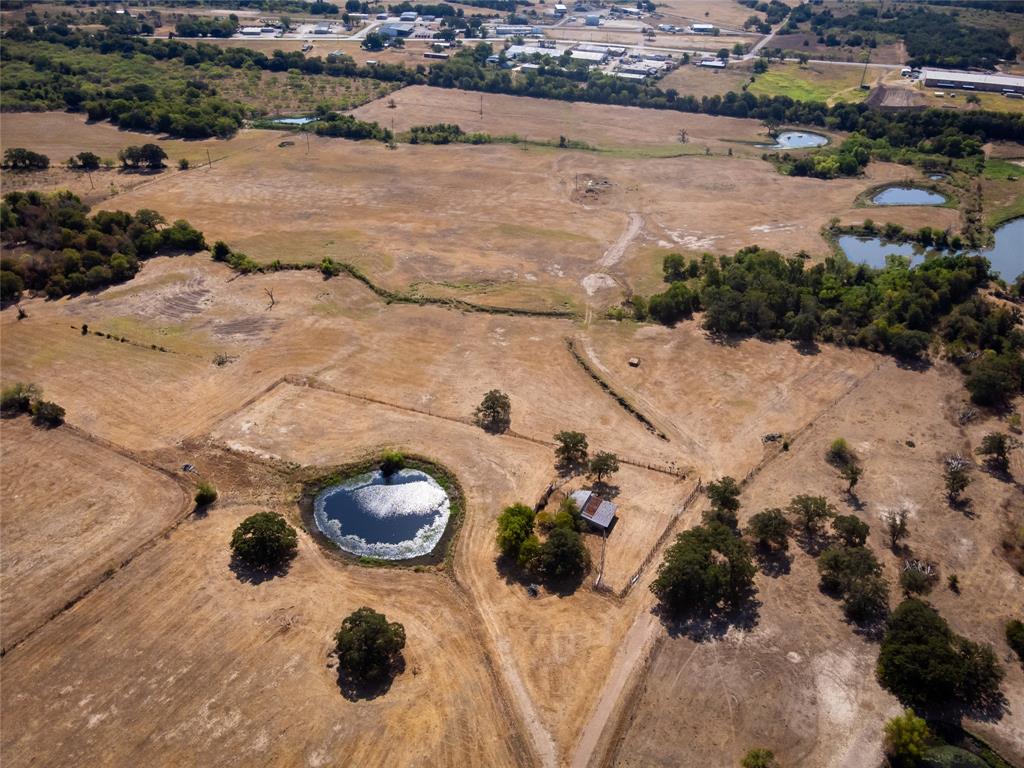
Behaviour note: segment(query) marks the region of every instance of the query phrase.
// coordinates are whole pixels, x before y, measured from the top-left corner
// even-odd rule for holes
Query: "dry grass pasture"
[[[114,195],[89,197],[95,208],[150,209],[181,219],[261,261],[350,260],[383,286],[430,297],[460,297],[493,307],[568,308],[568,317],[515,315],[386,301],[348,274],[328,279],[312,269],[240,275],[203,254],[149,259],[132,282],[54,302],[32,297],[0,313],[0,384],[31,380],[67,410],[67,426],[42,432],[23,417],[0,421],[1,763],[16,768],[33,765],[302,765],[571,766],[734,765],[752,745],[773,748],[786,766],[876,768],[881,753],[883,721],[900,708],[872,675],[878,646],[845,624],[838,603],[820,592],[814,560],[795,545],[789,574],[758,574],[755,620],[703,636],[661,624],[649,588],[666,541],[699,521],[707,500],[693,488],[725,474],[745,479],[741,521],[798,493],[820,493],[872,525],[870,543],[894,581],[899,560],[882,545],[878,515],[895,502],[912,506],[910,550],[960,575],[962,597],[937,589],[931,598],[957,631],[992,644],[1007,668],[1008,708],[999,720],[966,722],[1013,762],[1024,759],[1024,673],[1011,659],[1000,629],[1021,605],[1024,581],[1001,556],[1001,537],[1024,517],[1019,486],[976,471],[968,515],[948,507],[941,494],[940,457],[950,450],[969,451],[1006,416],[984,413],[965,427],[956,418],[967,401],[960,374],[944,363],[913,371],[866,351],[708,338],[695,319],[672,328],[602,319],[601,311],[630,290],[661,290],[661,255],[670,251],[727,253],[750,243],[825,256],[820,229],[831,218],[862,220],[855,198],[870,186],[906,178],[905,167],[872,162],[865,178],[829,181],[782,177],[758,156],[759,122],[487,95],[479,121],[479,94],[410,87],[357,113],[397,127],[442,122],[545,142],[566,134],[596,147],[588,152],[527,144],[398,146],[319,139],[279,148],[285,133],[246,131],[230,141],[209,143],[213,166],[158,174]],[[304,479],[387,448],[432,458],[455,472],[465,496],[465,515],[446,563],[416,567],[370,567],[320,545],[304,526],[297,503]],[[624,462],[612,483],[620,518],[608,536],[585,535],[595,566],[577,589],[530,594],[498,558],[494,521],[509,503],[535,504],[553,482],[567,493],[588,481],[555,473],[552,437],[562,428],[585,431],[592,450],[614,450]],[[405,671],[377,698],[352,700],[341,692],[329,651],[342,618],[364,604],[405,625]],[[59,157],[87,149],[107,154],[139,138],[71,115],[5,115],[0,140]],[[262,580],[232,566],[227,542],[244,516],[277,510],[299,528],[299,553],[286,573]],[[850,440],[867,468],[855,500],[847,497],[823,450],[838,435]],[[473,408],[492,387],[509,393],[512,430],[490,435],[472,423]],[[910,225],[953,223],[956,210],[915,207],[868,214]],[[221,496],[206,512],[189,512],[196,477],[212,481]],[[595,374],[665,435],[649,430],[593,379]],[[165,142],[169,153],[205,153],[205,143]],[[35,177],[48,190],[71,177],[56,171]],[[782,432],[791,446],[761,442],[768,432]],[[678,1],[679,12],[702,13],[703,4]],[[1017,450],[1011,472],[1024,478],[1024,456]]]

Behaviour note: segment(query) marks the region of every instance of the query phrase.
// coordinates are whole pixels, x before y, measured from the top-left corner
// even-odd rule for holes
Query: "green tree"
[[[740,507],[739,497],[741,492],[739,486],[731,476],[724,476],[720,480],[709,482],[706,493],[712,505],[712,509],[704,513],[704,522],[718,522],[730,528],[736,530],[738,523],[738,517],[737,513]]]
[[[32,409],[33,404],[41,395],[41,390],[34,384],[16,383],[2,389],[0,393],[0,413],[6,414],[29,413]]]
[[[840,471],[841,475],[847,483],[847,493],[852,495],[853,491],[864,471],[860,465],[856,463],[851,463],[844,466]]]
[[[931,734],[924,719],[917,717],[912,709],[906,709],[903,714],[887,721],[884,728],[885,734],[885,753],[895,768],[911,768],[918,765],[926,751]]]
[[[4,154],[4,165],[12,170],[44,170],[49,167],[50,161],[48,157],[36,152],[22,148],[8,148]]]
[[[386,616],[368,607],[361,607],[345,618],[335,636],[336,648],[340,671],[358,685],[377,684],[388,678],[394,669],[406,644],[406,637],[403,625],[397,622],[388,622]]]
[[[590,567],[590,556],[580,534],[574,530],[556,526],[541,545],[538,553],[531,563],[531,568],[539,575],[550,580],[576,579],[581,578]]]
[[[1010,436],[1000,432],[992,432],[985,435],[982,439],[981,445],[976,449],[976,453],[986,457],[986,463],[993,469],[1000,472],[1006,472],[1009,467],[1009,450],[1017,446],[1017,441]]]
[[[888,510],[883,514],[883,525],[891,548],[895,550],[901,541],[909,536],[909,527],[908,522],[909,514],[906,508],[901,507]]]
[[[973,363],[965,383],[973,401],[981,405],[995,406],[1007,403],[1012,397],[1019,393],[1024,385],[1024,361],[1018,351],[1009,351],[998,353],[990,349]]]
[[[757,542],[762,547],[784,551],[788,548],[788,537],[792,526],[780,508],[767,509],[752,516],[747,526],[747,534]]]
[[[588,456],[588,442],[585,434],[577,431],[560,431],[553,437],[557,444],[555,451],[558,466],[565,468],[570,468],[586,465]]]
[[[65,413],[65,409],[54,402],[38,399],[33,402],[32,407],[33,422],[37,425],[51,428],[59,426],[64,423]]]
[[[946,458],[943,478],[948,500],[954,504],[959,501],[961,495],[970,484],[971,479],[967,462],[958,456]]]
[[[858,547],[864,545],[870,530],[868,525],[854,515],[839,515],[832,519],[832,529],[846,547]]]
[[[901,572],[899,580],[900,586],[905,596],[920,595],[929,593],[934,585],[935,577],[931,576],[918,568],[909,567]]]
[[[794,517],[807,536],[814,536],[820,534],[824,521],[834,516],[835,512],[834,508],[830,505],[825,497],[805,495],[798,495],[792,499],[787,508],[788,512]]]
[[[380,471],[385,478],[390,477],[404,468],[406,465],[405,457],[401,452],[393,450],[388,450],[383,453],[380,464]]]
[[[675,615],[693,609],[713,609],[722,604],[736,606],[752,585],[755,570],[748,545],[728,528],[718,523],[711,523],[680,533],[674,544],[668,548],[651,588],[665,610]]]
[[[233,533],[231,540],[231,549],[234,557],[252,568],[269,570],[281,567],[296,554],[298,544],[296,530],[280,515],[273,512],[260,512],[248,517],[240,523]]]
[[[888,621],[881,644],[877,666],[878,677],[881,684],[907,706],[923,709],[955,703],[970,706],[993,701],[998,695],[1003,672],[991,651],[954,634],[935,610],[917,598],[909,598],[899,605]]]
[[[595,477],[598,483],[603,482],[604,478],[619,471],[619,463],[616,455],[612,453],[604,451],[600,451],[590,460],[589,469],[590,473]]]
[[[205,507],[215,502],[218,497],[218,493],[214,487],[209,483],[205,481],[201,481],[198,485],[194,498],[195,503],[197,507]]]
[[[518,559],[521,547],[526,540],[533,535],[535,514],[533,509],[525,505],[517,503],[505,508],[497,518],[497,545],[502,554],[513,559]]]
[[[494,432],[504,432],[509,428],[511,417],[511,404],[508,395],[496,389],[487,392],[475,412],[475,419],[482,428]]]
[[[827,460],[835,466],[840,468],[857,461],[855,453],[844,438],[836,438],[830,445],[826,455]]]
[[[24,282],[21,276],[10,270],[4,269],[0,271],[0,302],[6,303],[13,302],[20,300],[24,287]]]
[[[780,768],[773,752],[770,750],[762,748],[755,748],[748,751],[741,761],[741,768]]]

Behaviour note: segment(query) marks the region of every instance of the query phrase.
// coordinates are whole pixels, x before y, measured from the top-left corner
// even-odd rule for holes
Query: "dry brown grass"
[[[852,201],[867,186],[904,177],[905,168],[872,163],[868,178],[828,182],[780,177],[751,150],[722,140],[757,137],[758,124],[740,121],[490,97],[493,124],[545,139],[575,115],[578,137],[611,148],[603,153],[492,146],[384,147],[336,140],[278,150],[278,134],[242,134],[210,169],[164,175],[101,205],[179,215],[261,260],[350,259],[386,285],[507,304],[577,307],[578,320],[499,316],[383,302],[356,280],[308,271],[239,276],[201,256],[151,259],[133,282],[74,299],[25,301],[27,320],[0,312],[0,379],[37,382],[83,433],[34,431],[22,422],[3,424],[4,645],[8,646],[8,536],[19,516],[122,498],[140,538],[65,530],[59,568],[17,583],[29,638],[2,657],[3,764],[327,764],[340,755],[368,765],[564,765],[574,762],[732,766],[751,745],[772,747],[787,764],[850,767],[878,764],[882,721],[899,707],[871,676],[876,649],[843,624],[838,604],[819,593],[813,561],[798,552],[788,577],[758,576],[759,620],[755,627],[702,643],[667,634],[650,612],[652,565],[623,599],[583,586],[567,596],[544,591],[536,599],[497,569],[494,521],[504,505],[534,502],[555,477],[550,437],[560,428],[586,431],[592,447],[687,470],[686,480],[627,464],[615,478],[622,517],[607,540],[606,580],[619,589],[647,556],[695,479],[762,470],[745,489],[743,517],[800,492],[824,493],[843,505],[840,481],[823,460],[824,445],[840,434],[853,443],[868,470],[858,490],[883,561],[876,519],[881,506],[906,498],[915,505],[909,546],[961,575],[962,599],[937,590],[932,598],[957,630],[1004,650],[999,629],[1021,600],[1022,580],[997,552],[1007,518],[1021,506],[1016,488],[979,473],[969,492],[977,518],[948,509],[941,498],[938,459],[949,448],[966,450],[1000,422],[986,415],[963,431],[954,420],[964,396],[960,375],[945,364],[917,373],[865,352],[826,347],[807,355],[784,343],[714,344],[690,321],[673,329],[602,321],[586,307],[619,300],[621,287],[586,292],[598,273],[646,291],[659,288],[659,255],[670,249],[730,251],[750,243],[824,253],[818,230],[832,215],[865,217]],[[252,511],[274,509],[297,524],[298,467],[334,467],[386,446],[430,456],[456,472],[466,495],[466,515],[450,568],[370,569],[332,555],[302,532],[298,557],[286,575],[254,585],[230,569],[227,545],[233,526]],[[343,698],[327,660],[333,634],[345,613],[366,603],[407,627],[406,670],[383,697],[356,703]],[[214,509],[153,537],[180,494],[163,477],[89,441],[108,441],[169,472],[189,460],[222,492]],[[1004,685],[1011,708],[999,723],[970,723],[1012,758],[1021,752],[1024,672],[1013,666]],[[514,435],[493,436],[467,423],[482,394],[495,386],[510,394]],[[621,408],[569,357],[567,336],[604,378],[666,433],[661,441]],[[83,563],[84,599],[49,622],[42,608],[70,563]],[[627,144],[673,142],[675,119],[714,154],[652,159]],[[390,111],[413,124],[457,119],[469,96],[447,91],[433,113],[411,100]],[[61,142],[55,128],[77,119],[42,115],[36,148]],[[61,482],[27,481],[11,472],[44,464]],[[574,194],[577,176],[610,180],[606,193]],[[101,584],[102,570],[126,548],[142,553]],[[760,442],[772,430],[794,440],[786,454]],[[130,344],[78,333],[80,324],[129,338]],[[680,516],[675,532],[700,519],[700,501]],[[954,211],[923,209],[898,214],[935,220]],[[33,530],[18,547],[44,552]]]

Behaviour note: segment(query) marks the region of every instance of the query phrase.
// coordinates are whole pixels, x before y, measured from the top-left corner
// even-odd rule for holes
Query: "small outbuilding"
[[[611,502],[600,497],[592,491],[581,489],[571,494],[571,497],[580,509],[582,517],[592,525],[603,530],[608,529],[612,524],[616,515],[617,506]]]

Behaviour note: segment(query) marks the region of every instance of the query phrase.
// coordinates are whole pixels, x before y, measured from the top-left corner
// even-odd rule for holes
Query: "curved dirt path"
[[[607,268],[616,265],[622,258],[625,251],[640,232],[644,224],[644,219],[642,215],[631,211],[626,227],[617,240],[604,254],[598,262],[599,266]]]

